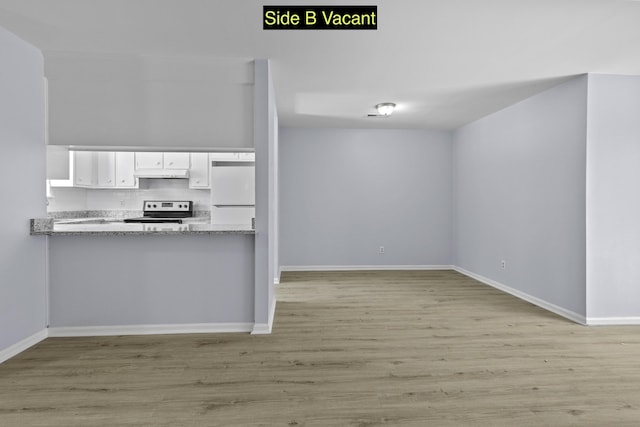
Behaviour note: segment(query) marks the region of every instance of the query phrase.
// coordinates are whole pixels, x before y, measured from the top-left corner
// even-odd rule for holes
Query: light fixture
[[[392,114],[396,105],[395,103],[380,103],[375,106],[377,110],[379,115],[386,116],[388,116]]]

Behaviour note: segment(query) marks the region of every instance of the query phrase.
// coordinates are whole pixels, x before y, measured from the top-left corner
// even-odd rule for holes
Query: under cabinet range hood
[[[189,170],[185,169],[139,169],[134,172],[134,176],[138,178],[163,178],[167,179],[170,178],[172,179],[177,178],[189,178]]]

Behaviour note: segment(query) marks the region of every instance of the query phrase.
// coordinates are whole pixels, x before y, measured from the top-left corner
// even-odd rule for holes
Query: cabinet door
[[[137,183],[135,176],[134,178],[135,160],[135,154],[132,152],[115,152],[115,173],[116,187],[127,188],[137,188]]]
[[[96,153],[87,151],[76,151],[74,154],[74,186],[93,186],[97,185],[96,162]]]
[[[111,152],[98,152],[97,155],[98,172],[97,173],[97,182],[98,186],[103,187],[115,187],[115,153]]]
[[[163,169],[163,153],[159,152],[136,152],[135,157],[136,169]]]
[[[190,158],[189,153],[185,153],[179,152],[181,153],[164,153],[164,168],[169,169],[189,169],[190,165]]]
[[[191,153],[191,165],[189,179],[189,188],[201,188],[203,189],[210,188],[209,181],[209,153]]]

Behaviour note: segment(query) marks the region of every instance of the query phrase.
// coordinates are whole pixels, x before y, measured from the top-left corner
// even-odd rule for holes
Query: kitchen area
[[[202,332],[253,332],[255,201],[255,156],[253,152],[204,152],[67,150],[57,148],[69,163],[61,162],[68,179],[47,179],[47,218],[33,219],[31,235],[47,235],[49,250],[49,336],[58,336]],[[52,175],[57,166],[51,165]]]
[[[227,134],[218,117],[205,123],[220,131],[213,138],[183,145],[158,138],[144,138],[132,134],[125,142],[111,128],[103,133],[93,131],[84,120],[63,132],[59,129],[72,121],[61,119],[60,111],[77,106],[57,96],[45,103],[49,108],[57,106],[58,116],[45,110],[45,139],[46,179],[41,182],[47,214],[30,219],[30,229],[24,230],[31,238],[45,240],[44,329],[18,343],[6,353],[12,354],[45,337],[242,332],[254,334],[270,334],[275,314],[274,283],[277,279],[277,225],[275,207],[277,123],[268,60],[250,61],[252,84],[241,83],[243,122],[232,122],[233,132]],[[181,132],[182,138],[194,139],[198,129]],[[175,126],[175,116],[173,121],[155,124],[152,129]],[[71,133],[86,125],[81,138],[76,141]],[[47,91],[50,97],[62,86],[59,82]],[[175,84],[183,91],[188,83],[179,78]],[[78,108],[72,111],[74,120],[84,112]],[[164,82],[159,90],[171,88],[173,84]],[[236,86],[229,84],[218,86],[223,89]],[[108,111],[117,111],[118,107],[111,105]],[[105,145],[104,138],[114,143]]]
[[[96,232],[119,229],[146,231],[187,231],[191,225],[211,225],[206,229],[224,231],[246,231],[255,228],[255,154],[251,152],[227,152],[91,151],[69,150],[63,147],[49,148],[48,176],[55,179],[47,179],[47,213],[55,230],[71,232],[78,229],[77,224]]]

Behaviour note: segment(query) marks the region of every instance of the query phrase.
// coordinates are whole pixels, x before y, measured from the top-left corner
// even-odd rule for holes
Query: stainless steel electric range
[[[144,201],[143,206],[143,217],[123,219],[125,223],[182,223],[184,218],[188,218],[193,217],[193,201],[153,201]]]

